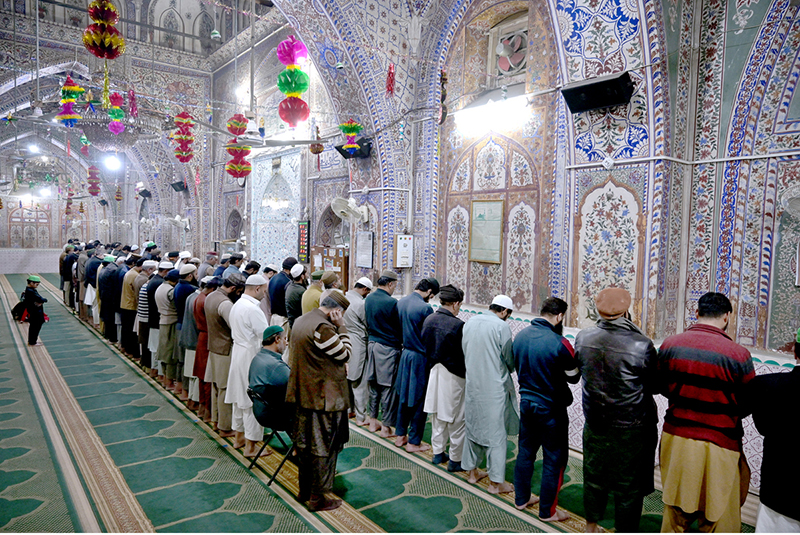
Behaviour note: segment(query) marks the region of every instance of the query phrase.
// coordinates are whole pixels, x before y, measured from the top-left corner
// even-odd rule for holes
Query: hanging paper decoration
[[[138,107],[136,98],[135,93],[133,87],[128,91],[129,103],[129,110],[130,116],[134,118],[138,118]]]
[[[306,102],[299,98],[295,97],[289,97],[280,102],[279,107],[279,117],[291,127],[296,127],[299,123],[307,120],[310,114],[310,110]]]
[[[193,149],[191,145],[194,143],[195,139],[191,129],[195,127],[195,122],[189,112],[183,111],[175,117],[174,121],[176,125],[177,130],[171,138],[178,143],[174,151],[176,157],[180,162],[185,163],[189,162],[193,157]]]
[[[0,198],[0,209],[3,209],[3,205],[2,198]]]
[[[84,214],[85,213],[85,209],[83,203],[84,202],[80,202],[79,209],[80,210],[78,210],[80,214]]]
[[[230,118],[226,125],[229,132],[233,135],[238,137],[246,132],[246,128],[249,121],[244,115],[240,114],[236,114]]]
[[[324,151],[324,145],[318,142],[310,145],[309,149],[311,153],[317,156],[317,166],[319,172],[321,169],[320,159],[319,155]],[[320,135],[318,126],[315,127],[316,135],[316,140],[320,141]]]
[[[226,147],[226,151],[234,158],[227,163],[225,169],[230,175],[236,178],[241,178],[249,175],[252,169],[250,162],[246,161],[245,157],[249,155],[251,151],[251,146],[229,146]],[[230,141],[231,144],[237,143],[235,138]]]
[[[87,181],[89,184],[88,189],[88,193],[94,196],[98,196],[101,191],[101,189],[99,185],[101,180],[100,177],[100,170],[94,166],[90,166],[88,169],[88,177]]]
[[[390,62],[388,69],[387,77],[386,82],[386,92],[387,96],[394,97],[395,81],[395,64]]]
[[[89,156],[89,146],[91,143],[85,135],[84,133],[83,135],[81,135],[80,139],[82,146],[80,150],[80,151],[84,156],[88,158]]]
[[[103,109],[108,109],[110,106],[110,95],[109,97],[110,89],[109,76],[107,62],[105,62],[104,71],[104,82],[102,96],[102,105]]]
[[[339,129],[346,135],[347,143],[342,147],[351,154],[354,154],[360,147],[355,140],[356,136],[363,130],[363,126],[351,119],[344,123],[340,124]]]
[[[82,95],[85,90],[76,84],[68,74],[67,78],[61,90],[61,101],[62,107],[60,113],[56,115],[56,119],[66,126],[71,128],[75,126],[78,120],[82,118],[73,107],[78,97]]]
[[[279,44],[276,51],[278,59],[287,68],[278,76],[277,85],[279,90],[287,96],[279,105],[279,117],[292,128],[296,127],[299,123],[308,119],[310,111],[306,102],[299,98],[301,94],[308,90],[310,81],[308,75],[301,70],[309,55],[306,46],[292,35]]]
[[[121,190],[121,187],[118,185],[115,193],[115,197],[114,197],[117,202],[122,201],[123,198]]]
[[[125,130],[125,125],[121,122],[124,118],[125,114],[121,107],[124,103],[124,98],[117,91],[110,95],[109,100],[111,108],[108,112],[109,117],[112,119],[107,127],[114,135],[118,135]]]
[[[125,41],[123,35],[114,27],[119,20],[119,14],[116,8],[110,0],[95,0],[89,5],[88,12],[93,23],[86,28],[83,35],[83,42],[88,51],[100,59],[115,59],[125,52]]]

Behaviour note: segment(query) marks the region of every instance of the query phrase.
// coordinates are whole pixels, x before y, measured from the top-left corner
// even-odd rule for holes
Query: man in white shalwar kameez
[[[519,408],[515,388],[510,374],[514,369],[511,329],[506,322],[513,309],[513,302],[508,296],[498,295],[493,300],[488,313],[474,316],[467,321],[464,327],[462,344],[465,356],[466,376],[466,400],[465,404],[467,441],[462,462],[463,469],[470,472],[469,482],[474,483],[488,475],[490,480],[488,491],[494,494],[513,492],[513,485],[505,481],[507,436],[519,434]],[[488,473],[478,470],[478,466],[485,455]]]
[[[235,432],[234,448],[244,447],[244,457],[254,457],[257,453],[256,444],[263,439],[263,429],[255,418],[252,408],[252,402],[247,393],[250,364],[256,354],[260,349],[264,330],[269,327],[264,314],[259,305],[260,301],[269,286],[267,281],[262,275],[252,275],[247,279],[243,296],[232,306],[229,317],[233,343],[225,402],[232,404],[232,428]],[[268,449],[262,455],[271,453]]]

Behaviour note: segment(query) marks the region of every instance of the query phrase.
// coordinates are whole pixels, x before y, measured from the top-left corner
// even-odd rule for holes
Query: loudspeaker
[[[372,147],[372,140],[369,138],[362,138],[356,141],[360,148],[351,155],[347,150],[343,148],[344,145],[335,146],[336,150],[346,159],[359,158],[367,158],[370,156]]]
[[[562,87],[561,92],[572,114],[616,106],[628,103],[634,91],[635,85],[627,71],[620,73],[612,74],[569,84]]]
[[[180,182],[171,183],[170,186],[177,192],[181,192],[187,190],[186,186],[185,186],[184,182],[180,181]]]
[[[104,199],[101,199],[99,202],[100,205],[103,206],[108,206],[108,202]]]
[[[146,189],[143,189],[137,194],[143,198],[150,198],[152,195],[150,191]]]

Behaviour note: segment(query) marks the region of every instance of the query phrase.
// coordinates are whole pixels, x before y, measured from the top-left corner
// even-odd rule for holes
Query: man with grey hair
[[[290,342],[291,370],[287,389],[286,402],[296,404],[297,409],[294,430],[294,443],[298,450],[299,502],[308,502],[309,511],[320,511],[336,509],[343,503],[338,499],[329,499],[324,495],[332,490],[338,454],[349,439],[348,415],[349,395],[346,374],[346,364],[351,354],[351,348],[343,316],[349,305],[349,301],[342,293],[334,291],[322,300],[319,307],[303,315],[295,322]]]
[[[488,475],[490,482],[488,489],[491,494],[509,493],[514,490],[514,486],[505,481],[507,442],[508,435],[516,435],[519,430],[519,410],[516,391],[511,375],[514,370],[514,362],[511,330],[507,323],[513,309],[513,303],[510,297],[498,294],[492,301],[488,313],[475,315],[466,322],[463,331],[462,345],[465,357],[466,377],[465,400],[466,434],[467,440],[462,462],[463,469],[470,472],[468,481],[473,484]],[[488,474],[477,468],[484,456],[486,457]]]
[[[198,280],[201,280],[207,276],[213,274],[213,267],[217,264],[218,258],[218,254],[212,251],[206,253],[205,261],[198,266],[197,274]]]

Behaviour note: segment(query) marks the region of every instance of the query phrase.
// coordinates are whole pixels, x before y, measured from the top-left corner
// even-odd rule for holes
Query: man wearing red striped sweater
[[[742,448],[742,419],[751,412],[744,402],[744,385],[756,376],[749,351],[734,342],[726,333],[733,307],[727,297],[719,293],[710,292],[703,295],[698,302],[698,322],[685,332],[668,338],[661,345],[659,357],[659,372],[662,390],[669,403],[662,435],[660,458],[662,476],[664,509],[662,532],[684,531],[697,519],[702,532],[739,532],[741,528],[741,508],[749,488],[750,473]]]

